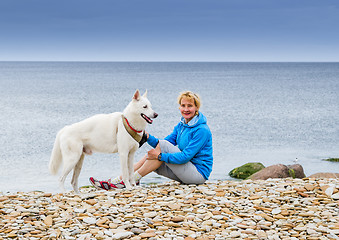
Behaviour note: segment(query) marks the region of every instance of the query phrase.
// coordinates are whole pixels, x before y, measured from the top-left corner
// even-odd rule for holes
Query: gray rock
[[[121,232],[114,234],[112,237],[112,239],[125,239],[130,237],[134,235],[132,232]]]
[[[339,178],[339,173],[322,172],[321,172],[313,174],[309,176],[307,177],[309,178]]]
[[[265,180],[271,178],[285,178],[289,177],[289,168],[285,165],[282,164],[279,164],[275,165],[269,166],[257,172],[250,176],[250,179],[255,180]]]
[[[83,221],[88,224],[91,224],[92,225],[96,223],[96,218],[90,217],[86,217],[88,218],[84,218]]]
[[[254,162],[252,163],[247,163],[239,167],[235,168],[229,172],[229,176],[236,178],[242,179],[246,179],[247,178],[253,174],[265,168],[265,167],[262,163]]]
[[[339,200],[339,193],[335,193],[337,194],[334,194],[330,197],[335,200]]]
[[[257,172],[250,176],[250,179],[255,180],[265,180],[271,178],[286,178],[290,177],[295,178],[304,178],[305,176],[302,166],[300,164],[296,164],[288,166],[281,164],[276,164],[278,165],[273,165],[265,168]]]
[[[290,170],[290,177],[297,178],[303,178],[307,176],[305,174],[303,168],[300,164],[295,164],[293,165],[287,165],[287,166]],[[291,170],[295,171],[294,172],[293,174],[293,172],[291,173]],[[293,176],[291,176],[292,173],[292,175],[295,175]]]

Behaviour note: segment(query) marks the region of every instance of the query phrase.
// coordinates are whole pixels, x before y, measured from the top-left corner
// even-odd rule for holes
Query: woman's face
[[[180,108],[179,106],[180,111],[186,122],[187,123],[195,116],[198,109],[195,104],[193,99],[187,98],[188,97],[184,97],[181,99]]]

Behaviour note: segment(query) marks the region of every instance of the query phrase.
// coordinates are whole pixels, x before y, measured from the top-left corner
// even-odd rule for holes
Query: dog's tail
[[[60,146],[60,135],[61,133],[59,132],[56,137],[53,148],[49,164],[49,170],[51,174],[56,175],[60,166],[60,165],[62,161],[62,156]]]

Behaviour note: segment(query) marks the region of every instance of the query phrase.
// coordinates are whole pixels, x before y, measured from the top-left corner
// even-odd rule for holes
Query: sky
[[[173,61],[272,62],[339,62],[339,0],[334,0],[0,0],[0,61]]]

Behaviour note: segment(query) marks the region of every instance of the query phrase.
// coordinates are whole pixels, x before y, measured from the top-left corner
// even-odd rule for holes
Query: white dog
[[[147,98],[147,90],[142,97],[137,89],[131,101],[123,112],[117,112],[109,114],[99,114],[74,124],[66,126],[58,132],[53,148],[49,165],[50,172],[55,175],[58,171],[61,161],[63,164],[62,174],[60,178],[60,188],[65,192],[64,185],[65,179],[73,168],[73,175],[71,183],[75,192],[79,194],[78,183],[78,179],[82,166],[85,154],[92,154],[92,152],[111,153],[117,153],[118,151],[122,170],[122,179],[128,189],[135,185],[133,164],[134,166],[134,155],[139,146],[139,143],[142,139],[147,123],[152,124],[152,118],[156,118],[159,115],[153,111],[150,102]]]

